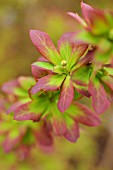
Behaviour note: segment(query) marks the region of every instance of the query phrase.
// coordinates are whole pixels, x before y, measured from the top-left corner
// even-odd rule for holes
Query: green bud
[[[67,64],[67,61],[66,60],[62,60],[61,63],[61,64],[64,68]]]

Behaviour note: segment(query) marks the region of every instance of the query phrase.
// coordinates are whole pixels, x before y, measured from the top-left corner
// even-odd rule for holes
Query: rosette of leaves
[[[20,106],[15,110],[14,115],[14,119],[18,121],[32,120],[37,122],[41,121],[40,122],[44,121],[49,122],[52,128],[52,130],[56,135],[65,137],[68,140],[72,142],[74,142],[78,139],[79,135],[79,125],[82,124],[89,126],[98,126],[100,123],[100,119],[98,115],[86,106],[77,102],[76,100],[72,102],[71,106],[64,112],[64,114],[58,110],[57,105],[57,103],[60,91],[50,92],[52,91],[46,92],[42,92],[44,93],[38,92],[37,94],[33,95],[32,96],[32,101],[30,102],[28,102]],[[78,97],[80,97],[79,94]],[[46,140],[45,137],[44,140]]]
[[[37,147],[44,151],[48,151],[48,150],[52,149],[53,143],[53,139],[51,133],[51,129],[45,121],[39,123],[31,121],[17,122],[19,121],[13,120],[11,115],[2,115],[2,119],[0,122],[1,126],[0,133],[0,144],[4,149],[4,151],[8,153],[9,152],[13,151],[13,152],[17,153],[19,152],[21,157],[23,159],[29,156],[30,152],[33,148]]]
[[[26,95],[21,95],[21,98],[19,92],[17,96],[17,90],[16,93],[16,103],[19,102],[19,105],[13,105],[9,107],[14,109],[8,109],[8,113],[14,117],[14,121],[9,120],[11,121],[8,122],[3,120],[1,123],[3,127],[2,130],[2,134],[6,134],[7,132],[7,137],[5,141],[4,139],[3,145],[6,151],[10,151],[13,147],[16,147],[19,143],[23,146],[22,142],[28,132],[26,131],[30,131],[31,138],[35,136],[35,140],[38,145],[42,147],[47,149],[49,147],[53,145],[52,130],[56,134],[60,136],[64,136],[68,141],[74,142],[78,139],[79,135],[79,124],[83,124],[89,126],[97,126],[100,124],[100,120],[99,116],[87,107],[84,105],[77,102],[76,100],[78,100],[81,96],[80,94],[76,92],[76,97],[75,95],[74,101],[71,105],[64,113],[64,114],[58,110],[57,105],[58,100],[60,91],[59,90],[55,91],[39,92],[38,93],[34,95],[30,94],[30,90],[27,96],[29,99],[25,100],[24,99],[24,103],[22,102],[24,98],[26,99]],[[12,89],[7,86],[9,83],[5,83],[2,89],[5,91],[9,89],[12,91],[10,91],[13,96],[16,88],[18,89],[17,86],[18,85],[14,86],[14,82]],[[27,77],[21,80],[23,80],[24,83],[24,79],[26,83],[24,87],[25,88],[27,92],[32,87],[27,85]],[[32,69],[33,73],[37,77],[42,75],[39,72],[34,72],[34,69]],[[47,74],[46,70],[41,70],[43,75],[44,73]],[[21,85],[21,88],[19,85],[19,89],[23,89]],[[24,121],[20,123],[16,121]],[[38,126],[38,124],[39,120],[40,122]],[[22,128],[22,132],[21,134],[21,130]],[[14,136],[12,135],[10,134],[14,134]],[[26,136],[26,140],[27,142],[27,138]]]
[[[37,145],[41,147],[44,151],[52,148],[53,142],[53,140],[51,132],[50,123],[45,120],[40,123],[37,123],[37,115],[35,115],[34,119],[29,117],[28,119],[27,115],[30,114],[26,112],[26,120],[30,120],[30,121],[17,122],[16,120],[13,120],[16,111],[19,107],[27,104],[31,102],[32,100],[30,94],[30,88],[34,85],[35,81],[32,77],[25,77],[21,76],[15,80],[12,80],[6,83],[2,86],[2,90],[6,96],[5,97],[7,103],[1,103],[1,108],[5,108],[6,112],[10,115],[2,114],[1,117],[1,129],[0,134],[1,132],[1,137],[8,136],[4,138],[2,144],[6,152],[8,152],[14,149],[23,151],[23,155],[24,153],[24,149],[26,153],[32,146]],[[32,121],[31,120],[35,120],[34,122]]]
[[[49,35],[43,32],[36,30],[30,30],[30,35],[32,42],[36,47],[38,51],[43,57],[43,61],[38,61],[32,64],[32,69],[34,73],[35,78],[37,81],[36,85],[31,90],[32,94],[36,94],[40,91],[53,91],[60,90],[60,96],[58,102],[58,108],[61,112],[65,112],[68,108],[72,102],[74,98],[74,94],[76,91],[84,96],[85,96],[89,97],[90,95],[88,92],[88,85],[92,69],[88,64],[89,62],[89,57],[86,55],[89,49],[87,44],[82,43],[81,41],[73,42],[73,38],[71,38],[77,34],[75,33],[68,33],[63,35],[58,42],[58,49],[56,49],[49,36]],[[49,73],[41,78],[35,76],[35,72],[39,72],[43,70],[44,71],[49,71]]]
[[[71,16],[77,21],[84,27],[84,30],[82,31],[77,35],[79,39],[93,45],[96,48],[93,62],[94,62],[95,67],[100,67],[107,62],[111,62],[113,59],[112,60],[113,50],[112,46],[113,44],[113,13],[112,11],[96,9],[97,8],[93,8],[89,5],[85,3],[81,2],[81,6],[83,18],[81,18],[76,12],[76,14],[71,12],[67,13]]]

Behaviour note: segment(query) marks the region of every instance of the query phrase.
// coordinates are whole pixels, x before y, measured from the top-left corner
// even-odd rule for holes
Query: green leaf
[[[18,78],[18,81],[21,87],[27,91],[35,84],[35,82],[34,78],[30,77],[26,77],[22,76]]]
[[[47,110],[49,104],[49,100],[45,100],[44,98],[39,98],[31,102],[31,104],[29,106],[30,111],[36,113],[41,113],[45,111],[43,110]]]
[[[54,66],[54,65],[48,62],[36,62],[32,64],[35,66],[39,66],[37,67],[43,68],[49,70],[53,70]]]
[[[94,44],[92,45],[97,45],[99,43],[100,39],[100,37],[93,36],[92,34],[86,31],[81,31],[83,32],[78,33],[76,37],[76,39],[81,40],[87,43]]]
[[[62,59],[67,61],[68,62],[70,58],[72,52],[72,48],[70,44],[69,43],[65,43],[61,45],[60,48],[60,54]]]
[[[79,85],[88,85],[92,70],[93,69],[89,66],[84,66],[82,67],[77,70],[75,70],[75,71],[72,75],[72,80],[78,84]]]
[[[112,45],[110,41],[103,39],[102,39],[99,44],[98,47],[98,49],[95,54],[94,63],[98,64],[99,63],[105,64],[110,58],[111,57],[112,49]]]
[[[55,74],[53,75],[48,75],[38,80],[38,81],[34,87],[32,89],[32,94],[36,94],[37,92],[41,90],[52,91],[59,89],[62,83],[66,76],[65,74],[59,75],[60,74]]]
[[[29,96],[28,91],[24,90],[26,89],[19,88],[15,88],[14,90],[14,94],[20,97],[28,97]]]
[[[113,68],[108,67],[104,67],[103,70],[105,71],[104,74],[107,75],[113,76]]]

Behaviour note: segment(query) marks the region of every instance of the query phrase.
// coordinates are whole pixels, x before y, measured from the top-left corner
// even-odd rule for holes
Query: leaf
[[[67,14],[72,17],[77,21],[84,27],[87,27],[87,25],[85,21],[76,13],[70,12],[67,13]]]
[[[63,84],[60,95],[58,103],[58,107],[61,112],[64,112],[66,109],[67,111],[67,109],[70,105],[74,97],[74,88],[72,83],[70,79],[70,76],[67,76]]]
[[[21,87],[22,88],[28,91],[31,87],[32,86],[36,83],[35,82],[33,78],[31,77],[20,76],[17,80]]]
[[[89,93],[91,94],[92,98],[92,105],[95,111],[99,114],[101,114],[107,110],[110,105],[110,103],[107,97],[107,95],[103,86],[99,81],[97,77],[92,81],[90,81],[89,86]]]
[[[60,56],[57,51],[53,43],[48,34],[45,33],[37,30],[31,30],[30,33],[30,37],[32,41],[32,42],[36,47],[40,54],[45,58],[52,63],[56,65],[61,63],[61,59]]]
[[[70,56],[71,58],[72,49],[71,44],[67,43],[66,43],[62,44],[62,46],[60,48],[60,53],[62,60],[66,60],[68,63]]]
[[[88,85],[89,83],[90,76],[92,71],[92,68],[89,66],[84,66],[74,71],[72,75],[72,79],[76,84],[81,85]]]
[[[20,102],[17,102],[11,105],[8,109],[6,113],[8,114],[14,112],[15,112],[16,109],[21,105],[23,104],[19,101]]]
[[[63,34],[59,41],[58,42],[58,46],[62,59],[67,61],[67,68],[70,72],[71,67],[76,63],[83,54],[87,51],[88,45],[84,43],[81,41],[76,40],[76,37],[77,33],[75,32],[71,32]]]
[[[101,35],[107,32],[109,28],[106,16],[104,11],[93,8],[89,5],[85,3],[81,2],[83,3],[81,3],[82,13],[86,22],[88,26],[89,32],[90,30],[93,34],[98,35],[100,35],[101,33]]]
[[[56,74],[52,75],[48,75],[40,79],[39,80],[36,84],[31,90],[32,94],[36,94],[36,93],[41,90],[45,90],[49,91],[47,90],[53,91],[59,89],[65,77],[65,75],[59,75]]]
[[[112,91],[113,89],[113,77],[109,76],[102,76],[101,79]]]
[[[84,30],[84,31],[79,32],[76,37],[76,39],[80,40],[86,43],[91,43],[89,44],[97,45],[99,43],[100,39],[101,38],[97,36],[93,36],[91,33]]]
[[[51,70],[52,71],[54,67],[54,65],[48,62],[36,62],[31,65],[38,66],[39,68],[48,69],[46,70]]]
[[[3,84],[2,89],[3,92],[10,94],[14,94],[14,89],[20,86],[19,85],[17,81],[18,80],[12,80],[10,81],[9,81]]]
[[[17,108],[14,114],[14,120],[22,121],[23,120],[35,120],[35,121],[39,119],[41,112],[40,114],[36,114],[33,112],[31,112],[31,110],[29,108],[30,103],[28,103],[30,102],[26,103],[22,105]]]
[[[34,62],[31,66],[31,70],[34,77],[36,81],[41,78],[47,75],[48,73],[49,72],[45,69],[39,68],[38,66],[34,65]]]
[[[109,61],[110,58],[112,54],[112,46],[111,42],[110,42],[107,40],[102,39],[99,44],[98,47],[98,49],[95,53],[94,61],[95,67],[98,67],[99,64],[103,65],[104,64]]]
[[[15,88],[14,90],[14,94],[19,97],[29,97],[28,90],[30,89],[26,90],[25,89],[18,87],[20,88]]]
[[[109,67],[104,67],[103,69],[106,73],[108,75],[113,76],[113,68]]]
[[[76,91],[76,88],[74,91],[74,100],[78,100],[83,97],[82,96],[82,95]]]
[[[65,138],[71,142],[76,142],[77,138],[78,140],[79,134],[79,129],[78,125],[73,119],[69,117],[65,114],[64,114],[66,122],[67,128],[67,130],[65,134],[64,135]]]
[[[52,121],[54,130],[57,135],[61,136],[65,134],[66,130],[66,124],[65,119],[63,115],[58,109],[56,105],[57,104],[52,104]]]
[[[5,152],[9,152],[18,144],[20,143],[18,142],[21,142],[23,134],[25,133],[20,131],[17,129],[18,128],[14,129],[11,129],[11,130],[10,134],[9,132],[5,139],[3,143],[3,147],[5,151]]]
[[[86,85],[79,85],[74,82],[73,81],[73,85],[79,94],[82,94],[83,96],[90,97],[90,95],[88,91],[88,86]]]
[[[68,115],[70,115],[76,122],[84,124],[88,126],[96,126],[100,125],[101,122],[99,116],[98,117],[97,113],[94,112],[86,106],[77,102],[73,102],[73,103],[69,108],[67,111]]]
[[[45,150],[52,149],[51,147],[53,146],[53,138],[51,132],[50,128],[49,130],[48,127],[48,126],[46,122],[42,122],[44,123],[41,125],[40,124],[40,129],[34,132],[35,136],[37,140],[37,142],[41,148]]]

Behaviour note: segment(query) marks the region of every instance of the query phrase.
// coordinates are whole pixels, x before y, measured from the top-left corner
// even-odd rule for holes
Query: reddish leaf
[[[67,128],[66,127],[66,123],[63,115],[58,109],[56,105],[54,105],[53,108],[52,114],[53,114],[52,118],[53,126],[54,130],[57,135],[61,136],[65,134]]]
[[[79,134],[79,129],[78,125],[75,121],[68,117],[67,119],[66,117],[67,130],[65,134],[64,135],[65,138],[71,142],[76,142],[77,138],[78,140]]]
[[[99,81],[96,77],[94,81],[90,81],[89,86],[89,93],[91,94],[92,98],[92,105],[94,109],[97,113],[101,114],[107,110],[107,109],[110,105],[110,103],[107,97],[107,95],[103,86]]]
[[[97,35],[101,33],[101,34],[106,32],[107,31],[109,26],[108,27],[108,23],[106,19],[105,13],[104,11],[92,8],[91,6],[87,4],[82,2],[81,4],[82,12],[83,15],[85,20],[88,25],[88,29],[92,31],[93,33]]]
[[[96,126],[100,125],[101,122],[99,117],[96,113],[91,110],[86,106],[77,102],[72,103],[75,105],[72,105],[73,109],[71,107],[70,109],[71,113],[69,114],[72,115],[72,118],[73,116],[76,122],[84,124],[88,126]]]
[[[70,12],[68,12],[68,16],[69,15],[75,19],[77,21],[84,27],[88,26],[87,25],[85,21],[76,13]]]
[[[59,64],[61,61],[60,57],[53,43],[48,34],[45,33],[37,30],[31,30],[30,33],[30,37],[32,41],[32,42],[36,47],[37,49],[44,58],[46,58],[46,59],[54,64]]]
[[[31,91],[34,95],[35,94],[39,91],[42,90],[48,90],[46,91],[51,90],[53,90],[51,91],[59,89],[65,77],[65,75],[60,75],[54,74],[56,75],[48,75],[40,79],[39,80],[36,84],[32,89]]]
[[[89,46],[85,43],[77,39],[76,38],[77,33],[75,32],[71,32],[63,34],[61,38],[59,39],[58,44],[58,48],[62,57],[63,57],[64,54],[66,57],[64,58],[70,58],[68,59],[72,60],[72,54],[75,54],[74,58],[74,62],[75,61],[85,53],[88,47]],[[67,57],[67,55],[68,55],[70,56]]]
[[[29,108],[30,102],[23,104],[16,109],[14,115],[14,120],[22,121],[23,120],[34,120],[35,121],[39,119],[41,115],[41,113],[39,113],[37,114],[31,111],[30,110],[30,106]]]
[[[53,145],[53,138],[51,132],[50,128],[49,130],[48,127],[48,126],[46,122],[44,122],[40,128],[40,129],[34,132],[37,140],[37,142],[40,146],[41,148],[45,150],[46,149],[47,151],[47,148],[51,148]]]
[[[61,112],[64,112],[66,109],[67,111],[67,109],[70,105],[74,97],[74,88],[72,83],[70,79],[70,76],[67,76],[64,82],[61,90],[60,97],[58,103],[58,107]]]
[[[80,85],[74,82],[73,81],[73,86],[74,86],[78,93],[82,94],[83,96],[90,97],[91,96],[88,90],[88,86],[86,85]]]
[[[35,65],[34,66],[34,62],[31,66],[32,73],[36,81],[41,78],[47,75],[48,73],[49,72],[45,69],[39,67]]]
[[[8,114],[14,112],[15,112],[15,110],[23,103],[19,102],[15,102],[17,103],[12,104],[8,109],[6,113]]]
[[[6,137],[6,138],[3,143],[3,147],[5,151],[6,152],[10,152],[18,143],[19,145],[19,141],[20,143],[25,132],[26,131],[22,130],[18,131],[17,129],[13,129]],[[16,130],[17,132],[15,135]],[[14,131],[14,136],[13,134]]]
[[[17,80],[12,80],[10,81],[5,83],[2,87],[2,91],[9,94],[14,94],[14,89],[18,87],[19,87],[19,82],[18,84]]]

